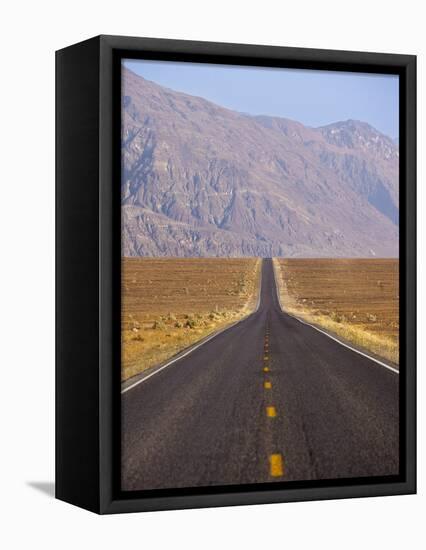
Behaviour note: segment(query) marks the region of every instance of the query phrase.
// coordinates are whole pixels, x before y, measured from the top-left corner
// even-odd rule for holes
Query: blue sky
[[[286,117],[314,127],[324,125],[341,120],[354,119],[365,121],[392,138],[398,137],[398,105],[399,101],[398,76],[291,69],[279,69],[156,61],[134,60],[125,60],[123,64],[134,72],[161,85],[196,96],[200,96],[228,108],[241,112],[252,114],[262,114]]]

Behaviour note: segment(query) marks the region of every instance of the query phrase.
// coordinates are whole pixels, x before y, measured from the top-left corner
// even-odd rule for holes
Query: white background
[[[419,496],[411,496],[169,512],[100,517],[55,500],[37,486],[53,481],[54,473],[54,50],[98,34],[113,34],[218,41],[418,54],[418,93],[419,211],[425,211],[424,170],[425,20],[420,1],[326,0],[299,1],[199,0],[40,1],[3,3],[0,24],[0,67],[1,181],[0,217],[1,261],[0,277],[1,345],[1,407],[0,500],[1,513],[0,544],[3,548],[133,548],[312,548],[425,548],[425,526],[424,467],[419,467]],[[419,462],[424,462],[424,392],[419,397]],[[419,280],[425,268],[424,247],[425,217],[419,219]],[[424,346],[419,351],[419,389],[424,390]],[[424,326],[424,308],[419,309],[419,327]],[[419,288],[420,305],[424,306],[424,288]]]

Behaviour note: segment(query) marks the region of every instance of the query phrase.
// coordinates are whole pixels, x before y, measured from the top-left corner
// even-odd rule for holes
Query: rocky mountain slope
[[[203,99],[167,89],[123,69],[122,168],[122,247],[124,256],[318,256],[377,257],[398,256],[398,148],[393,141],[365,123],[351,120],[313,129],[291,120],[265,116],[249,116],[220,107]]]

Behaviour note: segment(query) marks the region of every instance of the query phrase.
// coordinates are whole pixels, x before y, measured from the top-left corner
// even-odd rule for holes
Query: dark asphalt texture
[[[263,261],[260,307],[254,314],[122,395],[122,490],[139,490],[299,480],[312,480],[398,474],[399,444],[398,375],[347,348],[282,312],[277,298],[272,263],[268,258]],[[272,477],[269,460],[272,453],[282,456],[283,475]],[[265,413],[268,406],[275,406],[276,416],[271,418]],[[269,352],[265,361],[265,335],[269,331]],[[264,389],[265,380],[271,381],[272,389]],[[267,373],[263,372],[264,365],[271,370]]]

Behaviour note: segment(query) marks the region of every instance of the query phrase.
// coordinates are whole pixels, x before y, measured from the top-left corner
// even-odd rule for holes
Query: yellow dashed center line
[[[282,455],[278,453],[269,455],[270,476],[275,478],[284,476],[284,467]],[[268,373],[271,371],[267,365],[269,362],[269,330],[266,330],[264,341],[264,354],[263,359],[264,363],[263,372]],[[266,414],[268,418],[273,418],[277,416],[277,412],[275,406],[266,406]],[[272,390],[272,383],[268,380],[264,380],[263,386],[265,390]]]
[[[280,477],[284,475],[283,459],[282,458],[281,454],[273,454],[269,456],[270,466],[270,475],[273,477]]]
[[[276,410],[274,406],[269,406],[265,408],[267,409],[266,410],[267,416],[272,418],[277,416]]]

